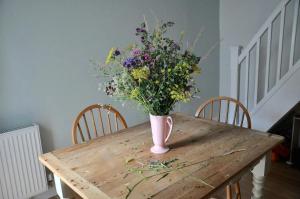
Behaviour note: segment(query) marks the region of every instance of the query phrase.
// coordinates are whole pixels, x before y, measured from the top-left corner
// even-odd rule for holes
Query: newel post
[[[238,60],[240,52],[242,47],[240,46],[234,46],[230,47],[230,97],[237,99],[238,99],[238,91],[239,85],[238,87],[239,81],[239,62]]]

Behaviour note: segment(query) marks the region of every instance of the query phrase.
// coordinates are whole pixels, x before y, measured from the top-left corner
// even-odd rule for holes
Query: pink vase
[[[152,132],[152,137],[154,145],[155,146],[151,147],[151,152],[154,153],[159,154],[166,153],[169,149],[166,145],[166,143],[170,136],[172,131],[173,123],[172,118],[169,116],[155,116],[150,114],[150,120]]]

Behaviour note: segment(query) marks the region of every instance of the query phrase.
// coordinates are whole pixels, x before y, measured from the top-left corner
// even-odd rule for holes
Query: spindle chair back
[[[127,128],[127,124],[124,118],[115,108],[110,105],[104,104],[94,104],[87,107],[80,112],[76,118],[73,123],[72,130],[72,140],[73,144],[77,144],[83,142],[85,142],[97,137],[102,136],[116,132],[123,128]]]
[[[248,111],[243,104],[239,101],[235,99],[229,97],[223,96],[219,96],[210,99],[206,101],[198,107],[198,108],[195,114],[195,117],[212,120],[228,124],[230,124],[242,127],[251,128],[251,121],[250,116]],[[230,107],[233,107],[233,109],[230,109]]]

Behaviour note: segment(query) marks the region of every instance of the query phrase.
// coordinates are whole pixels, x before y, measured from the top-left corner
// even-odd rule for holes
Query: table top
[[[97,138],[91,141],[41,155],[39,160],[72,189],[82,197],[90,199],[109,198],[166,198],[206,198],[216,190],[224,186],[235,177],[253,166],[269,151],[284,139],[280,136],[253,130],[201,119],[179,113],[172,115],[174,122],[173,132],[167,144],[172,149],[167,153],[159,155],[150,153],[152,142],[150,123],[148,122],[123,130],[121,132]]]

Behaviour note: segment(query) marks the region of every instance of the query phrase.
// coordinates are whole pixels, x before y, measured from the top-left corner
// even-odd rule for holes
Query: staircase
[[[251,114],[253,124],[253,128],[263,131],[267,131],[295,105],[300,101],[300,21],[299,0],[283,0],[276,8],[248,45],[244,48],[237,46],[231,47],[231,96],[239,99],[247,107]]]

